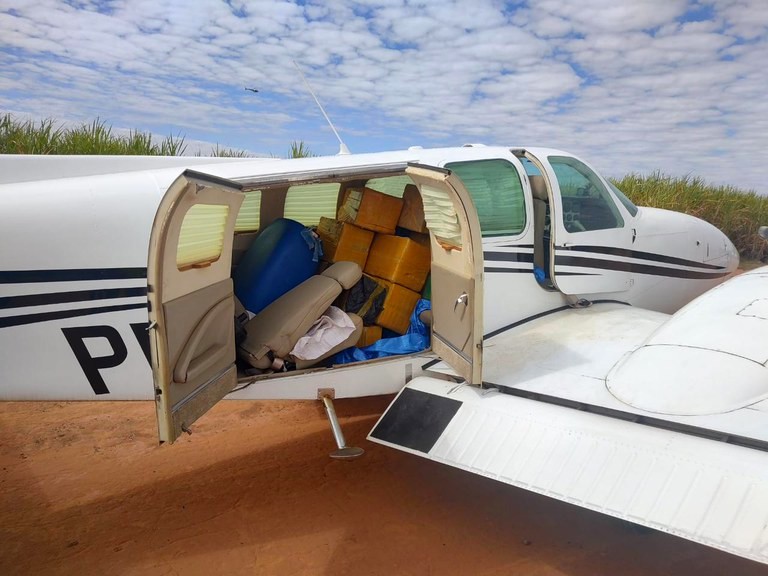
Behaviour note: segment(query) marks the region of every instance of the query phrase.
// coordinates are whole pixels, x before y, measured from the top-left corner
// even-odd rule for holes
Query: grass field
[[[644,176],[633,174],[612,181],[637,205],[657,207],[690,214],[709,222],[727,234],[739,251],[742,258],[749,260],[761,260],[768,255],[768,243],[757,236],[757,230],[762,225],[768,225],[768,197],[758,195],[752,191],[746,191],[730,186],[714,186],[697,177],[674,177],[656,173]]]
[[[738,248],[743,259],[760,260],[768,256],[768,244],[756,235],[759,225],[768,224],[768,198],[730,186],[714,186],[697,177],[675,177],[653,172],[649,175],[632,174],[612,181],[638,206],[650,206],[688,213],[708,221],[726,233]],[[112,127],[98,119],[88,124],[64,128],[51,119],[36,122],[19,120],[6,113],[0,117],[0,154],[106,154],[161,155],[183,155],[186,150],[183,136],[169,136],[159,142],[149,134],[133,130],[126,135],[112,133]],[[288,156],[295,157],[314,155],[303,142],[292,142]],[[210,156],[248,156],[246,152],[217,147],[210,151]]]

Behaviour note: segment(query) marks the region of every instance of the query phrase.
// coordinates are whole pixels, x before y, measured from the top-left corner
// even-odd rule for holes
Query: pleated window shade
[[[222,205],[196,204],[187,211],[181,227],[177,249],[177,266],[180,270],[215,262],[221,255],[226,224],[230,206]]]

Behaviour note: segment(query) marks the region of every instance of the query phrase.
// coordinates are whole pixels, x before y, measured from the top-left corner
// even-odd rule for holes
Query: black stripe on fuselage
[[[534,244],[506,244],[502,245],[493,245],[488,247],[491,248],[497,248],[495,247],[509,248],[530,249],[534,249]]]
[[[555,260],[555,266],[568,266],[630,272],[658,276],[688,279],[714,279],[728,276],[731,272],[707,272],[686,270],[679,268],[672,268],[629,262],[574,256],[565,256],[557,253]],[[555,276],[563,274],[556,269]]]
[[[556,247],[555,265],[629,272],[641,274],[688,279],[713,279],[725,277],[730,274],[723,266],[718,266],[675,257],[608,246],[573,246],[573,247]],[[534,263],[534,254],[526,252],[509,252],[487,251],[483,253],[485,262],[507,262]],[[577,251],[617,256],[692,268],[699,268],[699,270],[689,270],[635,262],[607,260],[563,253]],[[491,273],[517,273],[528,271],[527,269],[509,269],[498,267],[486,267],[485,271]],[[555,270],[557,275],[563,276],[586,275],[596,275],[594,274]],[[517,246],[522,249],[528,246]],[[710,269],[714,272],[704,272]]]
[[[710,270],[724,270],[725,267],[705,263],[666,255],[632,250],[628,249],[610,246],[570,246],[568,247],[557,247],[556,251],[572,251],[593,253],[611,255],[650,261],[674,265],[692,267]]]
[[[79,269],[39,270],[26,270],[0,271],[0,284],[58,282],[125,279],[145,279],[147,275],[147,269],[143,266],[133,268],[101,268]]]
[[[507,252],[496,252],[488,251],[484,253],[484,261],[501,262],[510,262],[533,263],[534,259],[533,253]]]
[[[490,267],[485,267],[483,272],[490,273],[524,273],[533,274],[533,268],[522,268],[524,269],[516,268]],[[595,276],[599,274],[584,272],[558,272],[557,276]]]
[[[60,292],[37,294],[12,296],[0,298],[0,309],[14,308],[67,303],[97,300],[147,296],[147,288],[145,287],[114,288]]]
[[[117,305],[103,307],[63,310],[41,313],[3,317],[0,317],[0,328],[23,325],[62,319],[113,312],[137,309],[147,309],[147,302],[141,303]]]
[[[521,269],[517,268],[511,268],[489,267],[485,267],[483,271],[490,273],[524,273],[533,274],[533,268],[525,268]]]

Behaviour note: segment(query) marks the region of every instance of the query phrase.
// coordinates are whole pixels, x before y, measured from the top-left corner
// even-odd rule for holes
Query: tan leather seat
[[[238,352],[241,358],[256,368],[265,369],[271,367],[273,358],[289,359],[290,352],[297,342],[332,303],[344,289],[349,289],[361,279],[362,271],[358,264],[351,262],[338,262],[331,266],[321,274],[310,278],[273,302],[250,320],[245,326],[247,334],[244,340],[240,343]],[[321,358],[301,362],[304,367],[311,365],[330,355],[329,353]],[[355,331],[358,338],[362,330],[362,321]],[[353,346],[356,338],[345,347]],[[354,334],[344,342],[350,341]]]

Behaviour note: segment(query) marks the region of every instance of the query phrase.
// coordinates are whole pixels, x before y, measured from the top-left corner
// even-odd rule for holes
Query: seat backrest
[[[257,314],[278,298],[316,273],[319,262],[314,261],[314,252],[303,237],[306,227],[298,222],[287,219],[278,219],[262,230],[239,261],[233,276],[235,294],[250,312]]]
[[[358,264],[351,262],[338,262],[330,267],[320,275],[313,276],[274,301],[248,322],[245,327],[247,335],[239,347],[240,356],[251,365],[258,368],[268,368],[271,362],[268,357],[270,350],[275,357],[286,358],[297,342],[332,303],[344,289],[348,289],[360,280],[363,272]]]

